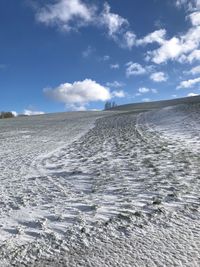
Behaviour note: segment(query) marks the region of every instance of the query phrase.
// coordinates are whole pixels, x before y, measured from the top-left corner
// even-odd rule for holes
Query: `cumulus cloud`
[[[42,23],[48,26],[53,26],[58,28],[62,31],[68,32],[72,30],[77,30],[82,27],[90,25],[100,28],[106,31],[107,35],[121,46],[127,48],[131,49],[135,43],[136,35],[130,30],[129,21],[118,14],[111,12],[111,8],[109,4],[105,3],[102,11],[99,11],[99,8],[94,4],[91,5],[87,4],[81,0],[58,0],[53,4],[47,4],[41,8],[37,8],[36,18],[38,22]]]
[[[47,4],[37,9],[36,16],[37,21],[46,25],[56,27],[63,31],[69,31],[78,29],[85,26],[92,25],[105,31],[107,35],[122,47],[130,49],[136,45],[145,45],[151,43],[156,43],[160,45],[160,48],[149,52],[147,57],[155,63],[158,64],[171,60],[179,59],[181,56],[191,52],[198,47],[200,41],[198,41],[200,37],[198,26],[200,26],[199,10],[200,6],[200,0],[176,0],[176,6],[190,6],[189,10],[194,13],[189,15],[189,18],[193,27],[185,35],[175,36],[167,40],[166,35],[166,29],[160,29],[148,34],[139,40],[132,30],[131,31],[130,25],[127,19],[111,11],[111,7],[108,3],[104,3],[102,11],[95,3],[88,5],[87,1],[79,0],[56,0],[56,2]]]
[[[197,12],[193,12],[193,13],[189,15],[189,17],[193,26],[199,26],[200,24],[200,11],[195,11]]]
[[[165,41],[166,35],[166,31],[165,29],[162,29],[155,31],[147,35],[143,38],[142,39],[138,39],[136,43],[138,44],[136,45],[141,45],[153,43],[155,42],[159,44],[163,44]]]
[[[195,61],[200,61],[200,50],[198,49],[195,50],[191,52],[191,53],[186,56],[187,55],[182,55],[179,60],[181,63],[187,62],[192,63]]]
[[[187,4],[188,0],[176,0],[175,4],[177,7],[181,7],[183,5]]]
[[[62,84],[55,88],[48,88],[44,89],[44,92],[46,96],[56,101],[64,103],[65,105],[70,107],[74,110],[84,110],[87,103],[95,101],[105,101],[110,99],[113,97],[122,97],[122,91],[116,92],[118,91],[110,92],[109,88],[106,87],[101,85],[95,81],[94,81],[90,79],[86,79],[82,81],[77,81],[73,83],[66,83]]]
[[[136,36],[133,32],[129,31],[128,31],[124,33],[124,38],[125,46],[126,46],[130,49],[135,45],[136,41]]]
[[[99,84],[95,81],[89,79],[85,79],[85,80],[72,83],[66,83],[62,84],[56,88],[52,89],[50,88],[44,89],[45,94],[50,97],[56,100],[56,101],[63,102],[66,104],[81,103],[86,103],[92,101],[105,101],[111,98],[111,95],[109,89]]]
[[[193,10],[199,9],[200,7],[200,0],[176,0],[175,3],[175,5],[179,8],[183,7],[190,11]]]
[[[126,76],[128,77],[134,75],[141,75],[146,73],[147,72],[145,68],[141,65],[139,63],[135,63],[131,61],[127,63],[126,66],[127,67],[126,70]]]
[[[141,39],[136,41],[137,45],[145,45],[151,43],[156,43],[160,45],[160,47],[156,49],[147,52],[146,59],[151,61],[157,64],[165,63],[169,60],[176,60],[182,63],[186,61],[190,63],[195,60],[199,60],[200,57],[198,48],[200,44],[200,12],[196,7],[200,7],[200,0],[193,1],[193,5],[196,9],[190,9],[194,11],[188,16],[191,26],[186,33],[171,37],[169,40],[166,36],[166,29],[161,29],[147,35]],[[179,5],[187,4],[192,3],[192,1],[183,1],[181,0],[176,2],[178,6]]]
[[[200,65],[195,67],[194,67],[187,73],[194,74],[192,75],[200,74]]]
[[[174,59],[180,55],[182,50],[180,42],[178,38],[174,37],[173,38],[169,40],[164,42],[162,46],[158,49],[148,53],[148,54],[153,62],[157,64],[159,64],[165,62],[170,59]]]
[[[59,0],[54,4],[48,4],[46,5],[42,8],[38,9],[36,16],[36,18],[38,21],[47,25],[55,26],[62,30],[67,31],[84,26],[93,21],[93,19],[95,12],[95,8],[88,5],[87,5],[80,0]]]
[[[138,89],[138,92],[143,94],[144,93],[148,93],[150,90],[151,89],[144,87],[142,87]]]
[[[24,110],[24,115],[32,116],[33,115],[41,115],[46,113],[42,111],[35,111],[27,109]]]
[[[188,8],[189,6],[191,8],[189,1],[192,1],[190,0],[176,0],[175,5],[179,8],[184,7]]]
[[[167,76],[164,72],[156,72],[154,73],[153,73],[150,75],[150,79],[156,82],[162,82],[167,81],[168,77]]]
[[[152,61],[157,64],[165,63],[169,60],[177,60],[181,62],[186,61],[190,61],[194,59],[187,59],[190,55],[192,53],[199,47],[200,43],[200,32],[199,17],[197,18],[196,12],[194,17],[194,14],[190,16],[192,26],[186,33],[179,36],[175,36],[168,40],[167,40],[163,38],[160,44],[162,45],[159,48],[152,51],[148,51],[146,59]]]
[[[157,89],[154,89],[145,87],[141,87],[138,89],[138,93],[135,95],[140,96],[142,94],[151,93],[149,92],[153,93],[157,93]]]
[[[191,94],[190,92],[187,96],[189,97],[198,96],[199,94],[191,92]]]
[[[104,9],[102,13],[101,14],[101,18],[100,20],[102,24],[103,25],[107,28],[109,36],[113,37],[114,39],[116,36],[116,34],[129,24],[127,20],[117,14],[113,13],[111,13],[111,9],[107,2],[104,5]]]
[[[125,92],[122,90],[118,91],[113,91],[112,93],[112,97],[116,97],[121,98],[125,97]]]
[[[15,111],[11,111],[11,112],[16,118],[18,115],[19,114]]]
[[[58,0],[53,4],[47,4],[41,8],[37,8],[36,18],[39,22],[43,23],[48,26],[53,26],[58,28],[62,31],[70,32],[72,30],[77,30],[82,27],[92,25],[102,29],[106,31],[107,35],[112,39],[116,41],[120,46],[131,49],[135,42],[135,35],[130,29],[128,20],[119,15],[115,13],[111,12],[111,8],[109,4],[105,3],[101,12],[99,12],[99,8],[94,4],[91,5],[87,4],[81,0]]]
[[[198,77],[198,78],[186,80],[181,82],[179,85],[178,87],[177,85],[177,89],[186,88],[190,88],[199,83],[200,83],[200,77]]]
[[[109,4],[105,2],[103,11],[99,14],[99,19],[97,15],[98,26],[99,25],[103,26],[106,30],[108,34],[108,36],[114,40],[121,46],[126,48],[131,49],[135,43],[136,36],[129,28],[129,24],[128,20],[117,14],[111,12],[111,8]]]

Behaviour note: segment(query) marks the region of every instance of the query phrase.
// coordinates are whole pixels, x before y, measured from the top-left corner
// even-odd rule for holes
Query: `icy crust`
[[[196,150],[184,144],[184,139],[171,138],[170,130],[175,126],[170,109],[147,113],[133,114],[129,113],[112,115],[97,120],[94,128],[72,142],[33,157],[26,172],[22,173],[20,177],[9,176],[11,182],[16,184],[0,197],[5,196],[13,205],[2,205],[1,212],[0,229],[1,237],[0,262],[5,266],[138,266],[200,266],[200,261],[199,190],[200,186],[199,165],[200,158]],[[192,112],[181,108],[173,109],[173,115],[186,118],[191,116],[191,113],[198,112],[198,106]],[[61,133],[62,125],[57,132],[49,129],[49,133],[54,134],[54,140],[63,140],[55,137]],[[9,184],[5,172],[2,178],[3,185]],[[190,136],[189,129],[180,123],[181,128]],[[68,128],[64,128],[62,132],[66,133]],[[85,120],[84,128],[89,122]],[[170,122],[170,127],[166,128]]]
[[[154,111],[146,113],[143,117],[144,122],[143,120],[142,124],[146,123],[148,124],[147,129],[155,131],[171,140],[173,140],[183,145],[187,146],[187,149],[196,150],[197,153],[200,146],[199,140],[200,142],[200,133],[199,135],[200,127],[200,104],[184,104],[173,107],[167,107],[155,112]]]
[[[20,247],[17,242],[21,237],[19,236],[11,242],[4,243],[1,247],[1,262],[0,266],[43,266],[47,267],[62,266],[72,267],[77,266],[87,266],[91,267],[95,266],[99,267],[106,266],[144,267],[149,266],[183,266],[189,267],[193,266],[198,267],[200,262],[199,251],[200,242],[199,235],[200,228],[199,223],[200,216],[198,212],[189,209],[185,209],[177,213],[173,212],[169,214],[161,214],[150,218],[145,216],[141,217],[131,217],[129,220],[116,218],[106,224],[100,223],[93,225],[89,227],[75,226],[67,230],[62,238],[54,232],[44,232],[41,238]]]
[[[37,205],[36,199],[39,189],[41,193],[42,188],[35,181],[34,173],[31,173],[33,163],[38,160],[44,155],[56,150],[62,149],[86,133],[89,129],[93,127],[96,119],[106,115],[100,112],[82,112],[78,113],[67,113],[51,115],[39,116],[24,118],[20,118],[13,120],[0,121],[0,178],[1,182],[0,193],[0,229],[4,229],[1,233],[0,240],[7,240],[7,234],[12,236],[18,230],[13,227],[13,218],[19,216],[18,220],[22,217],[22,221],[32,215],[31,214],[29,208]]]

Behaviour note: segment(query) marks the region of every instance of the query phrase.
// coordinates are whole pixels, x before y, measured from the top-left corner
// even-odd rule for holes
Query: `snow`
[[[199,148],[200,108],[198,104],[188,104],[141,113],[123,112],[85,112],[57,114],[0,121],[0,177],[1,181],[0,194],[0,266],[168,266],[200,266],[199,192],[200,186]]]

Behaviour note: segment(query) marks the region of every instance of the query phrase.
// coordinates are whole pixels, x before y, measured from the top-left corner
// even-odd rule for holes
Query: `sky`
[[[200,93],[200,0],[80,0],[0,0],[0,7],[0,110],[5,111],[13,111],[29,115],[43,113],[69,111],[98,110],[103,109],[106,101],[113,101],[118,105],[127,103],[151,101],[196,95]]]

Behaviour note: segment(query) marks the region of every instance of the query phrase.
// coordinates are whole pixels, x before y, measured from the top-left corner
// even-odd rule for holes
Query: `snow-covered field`
[[[149,266],[200,266],[200,159],[200,104],[190,104],[170,107],[144,113],[128,112],[89,112],[67,113],[6,120],[0,121],[0,259],[0,266],[97,266]]]

